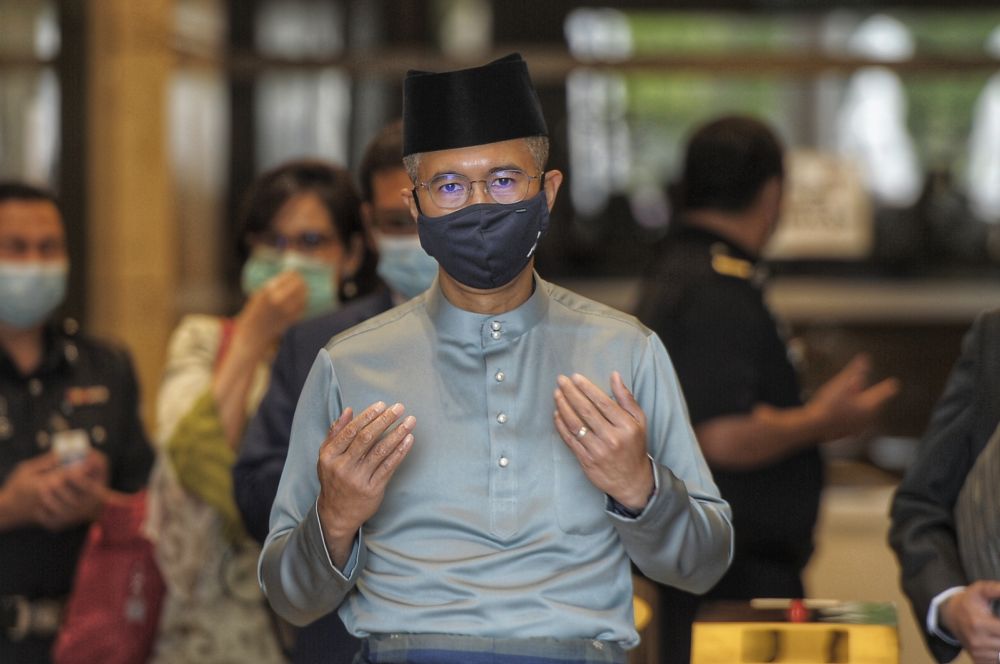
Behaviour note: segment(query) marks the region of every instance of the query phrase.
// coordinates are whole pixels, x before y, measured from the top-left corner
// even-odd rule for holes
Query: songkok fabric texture
[[[403,114],[404,136],[403,155],[473,146],[532,136],[547,136],[548,132],[537,94],[531,80],[526,63],[518,53],[514,53],[479,67],[440,73],[412,70],[408,71],[404,80]]]

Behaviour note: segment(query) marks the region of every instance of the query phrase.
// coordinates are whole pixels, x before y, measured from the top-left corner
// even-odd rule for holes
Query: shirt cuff
[[[330,553],[325,543],[325,539],[322,534],[323,530],[318,509],[318,498],[313,510],[316,515],[316,524],[321,540],[323,544],[322,548],[325,554],[327,562],[332,570],[346,581],[351,581],[356,570],[360,554],[362,535],[360,529],[352,545],[351,553],[347,562],[343,570],[338,569],[332,560]]]
[[[965,586],[956,586],[945,590],[940,593],[933,598],[930,604],[926,618],[926,628],[928,633],[951,645],[961,647],[961,643],[942,626],[939,621],[939,610],[941,605],[948,599],[964,590]]]
[[[657,471],[657,467],[651,456],[647,455],[652,469],[654,484],[653,489],[644,507],[639,510],[634,510],[623,505],[608,494],[607,501],[606,510],[612,513],[625,518],[634,520],[639,518],[651,505],[659,490],[659,479]]]

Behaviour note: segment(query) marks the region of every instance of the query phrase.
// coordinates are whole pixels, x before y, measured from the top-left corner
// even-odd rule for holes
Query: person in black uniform
[[[69,593],[76,565],[90,522],[96,517],[109,490],[133,492],[145,485],[153,455],[139,417],[137,384],[129,356],[124,351],[81,334],[74,321],[56,322],[50,318],[64,298],[68,267],[65,232],[56,202],[50,193],[18,182],[0,182],[0,663],[48,662],[62,603]]]
[[[696,129],[687,145],[681,182],[673,189],[672,202],[678,217],[644,276],[636,315],[661,337],[677,370],[697,437],[723,497],[731,503],[736,536],[733,564],[706,598],[744,600],[756,597],[803,597],[801,573],[810,556],[824,473],[817,443],[861,432],[899,388],[894,378],[867,388],[868,357],[856,356],[805,404],[801,402],[799,382],[776,323],[766,306],[757,278],[757,258],[772,232],[780,211],[783,182],[783,149],[773,132],[764,124],[749,117],[723,117]],[[691,627],[699,598],[664,586],[660,591],[660,633],[665,662],[690,662]]]

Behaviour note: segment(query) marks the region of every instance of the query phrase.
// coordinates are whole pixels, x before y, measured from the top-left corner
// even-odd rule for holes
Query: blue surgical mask
[[[338,285],[336,267],[332,263],[318,260],[294,251],[279,251],[270,247],[256,247],[242,268],[241,282],[243,292],[248,296],[260,289],[266,282],[286,270],[294,270],[306,281],[308,291],[305,317],[311,317],[336,310],[340,306],[337,294]]]
[[[427,217],[421,213],[418,218],[418,232],[421,244],[428,254],[436,259],[445,272],[460,283],[473,288],[486,289],[498,288],[509,283],[527,266],[548,226],[549,214],[546,195],[543,191],[527,200],[512,204],[475,204],[439,217]]]
[[[373,233],[379,256],[377,268],[377,273],[393,291],[409,299],[424,291],[430,286],[438,272],[438,262],[425,252],[417,235],[390,235],[377,232]]]
[[[67,261],[29,262],[0,261],[0,321],[17,328],[31,328],[44,322],[64,300],[67,285],[68,265]]]

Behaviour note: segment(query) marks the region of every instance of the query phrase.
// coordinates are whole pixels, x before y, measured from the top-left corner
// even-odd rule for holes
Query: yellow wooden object
[[[895,626],[874,624],[755,622],[696,622],[693,626],[691,664],[759,664],[770,663],[793,664],[899,664],[898,636]]]
[[[641,632],[649,623],[652,617],[652,609],[649,603],[636,594],[633,599],[634,623],[637,631]]]

